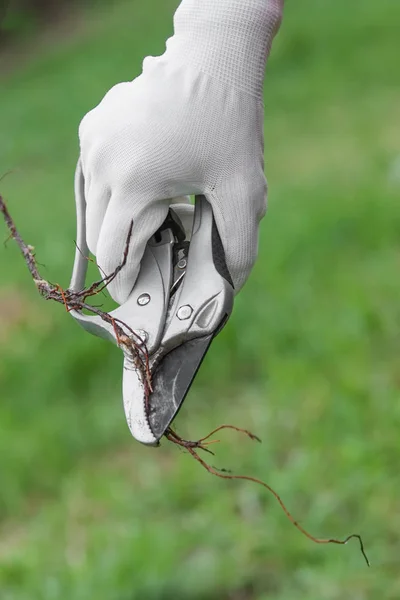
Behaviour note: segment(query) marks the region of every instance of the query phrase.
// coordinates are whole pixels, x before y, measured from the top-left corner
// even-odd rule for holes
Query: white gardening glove
[[[159,57],[149,57],[144,60],[142,74],[133,81],[117,85],[109,91],[99,105],[85,116],[79,128],[82,167],[85,179],[85,193],[87,204],[87,243],[103,272],[111,273],[121,261],[130,224],[134,223],[128,263],[108,288],[112,296],[120,305],[126,300],[135,282],[146,243],[166,218],[171,199],[191,194],[204,194],[211,203],[236,293],[248,277],[257,255],[259,223],[265,212],[267,187],[264,174],[262,89],[267,58],[282,17],[283,0],[182,0],[174,19],[174,35],[168,40],[165,53]]]

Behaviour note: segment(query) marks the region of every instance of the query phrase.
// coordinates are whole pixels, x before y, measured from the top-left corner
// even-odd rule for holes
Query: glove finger
[[[132,290],[139,272],[141,262],[147,242],[162,224],[168,214],[168,202],[162,201],[155,202],[148,198],[131,198],[115,194],[111,197],[102,224],[96,248],[96,258],[100,269],[107,274],[112,274],[122,261],[127,242],[128,232],[133,221],[133,228],[129,248],[127,263],[113,281],[108,286],[109,293],[117,303],[122,304],[126,301]]]
[[[236,295],[239,292],[248,278],[257,258],[258,251],[259,223],[265,214],[267,190],[265,176],[261,173],[259,177],[250,178],[238,177],[226,183],[207,197],[212,205],[217,226],[225,252],[227,265],[233,281]]]

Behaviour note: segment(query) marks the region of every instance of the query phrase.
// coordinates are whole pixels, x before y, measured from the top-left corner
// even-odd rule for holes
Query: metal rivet
[[[149,294],[143,294],[138,297],[137,302],[140,306],[144,306],[148,304],[150,302],[151,298]]]
[[[187,264],[187,263],[186,259],[181,259],[177,264],[178,268],[183,270],[184,269],[186,268]]]
[[[193,308],[189,305],[185,305],[185,306],[180,307],[177,312],[177,315],[180,320],[185,320],[189,319],[193,312]]]

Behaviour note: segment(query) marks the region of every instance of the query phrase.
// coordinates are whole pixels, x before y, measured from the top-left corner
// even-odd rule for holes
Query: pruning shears
[[[205,196],[196,196],[193,226],[190,238],[186,233],[178,216],[172,206],[163,225],[147,243],[138,277],[127,301],[109,314],[120,323],[125,334],[134,341],[140,340],[145,348],[148,368],[151,380],[151,390],[147,390],[142,374],[132,365],[132,361],[124,350],[123,387],[123,401],[127,422],[133,437],[143,444],[156,446],[176,416],[192,384],[199,367],[213,340],[227,322],[233,309],[234,287],[226,263],[224,251],[210,204]],[[75,191],[77,218],[77,247],[70,288],[73,292],[84,290],[89,254],[86,239],[86,203],[84,193],[84,177],[79,163],[75,178]],[[114,327],[96,315],[89,315],[77,310],[71,310],[71,315],[86,331],[120,345]]]

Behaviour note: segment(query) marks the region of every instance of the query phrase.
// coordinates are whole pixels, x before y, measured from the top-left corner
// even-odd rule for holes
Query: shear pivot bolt
[[[144,306],[148,304],[149,303],[151,298],[149,294],[143,294],[138,297],[137,302],[140,306]]]
[[[186,259],[181,259],[177,264],[178,268],[183,270],[184,269],[186,268],[187,264],[187,263]]]
[[[178,310],[177,315],[179,320],[185,320],[189,319],[193,312],[193,308],[189,305],[184,305],[186,306],[181,306]]]

